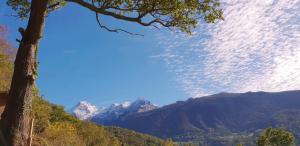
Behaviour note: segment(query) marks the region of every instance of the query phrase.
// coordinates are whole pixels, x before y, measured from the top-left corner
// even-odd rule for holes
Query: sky
[[[164,105],[189,98],[224,92],[272,91],[295,90],[300,89],[300,0],[222,0],[222,6],[224,10],[225,21],[219,21],[214,24],[205,24],[200,19],[200,25],[193,31],[193,35],[189,36],[183,33],[167,31],[163,29],[159,30],[149,27],[145,28],[135,24],[118,21],[105,17],[102,22],[113,27],[120,27],[133,32],[143,34],[145,37],[128,35],[123,33],[111,33],[99,28],[95,20],[95,15],[84,8],[71,4],[49,15],[46,21],[45,32],[39,47],[39,75],[37,83],[41,93],[46,99],[52,102],[63,105],[68,109],[75,105],[78,101],[85,100],[100,106],[107,106],[113,103],[125,101],[132,101],[138,98],[143,97],[159,105]],[[8,25],[10,34],[7,38],[16,46],[15,38],[20,37],[16,30],[20,26],[26,27],[26,23],[10,15],[14,13],[1,0],[0,5],[0,24]]]
[[[300,90],[300,0],[269,0],[265,1],[257,0],[223,0],[225,21],[221,21],[215,24],[205,25],[201,25],[194,31],[194,35],[189,37],[185,37],[181,34],[173,35],[175,37],[170,38],[162,36],[162,38],[166,38],[163,42],[166,48],[165,52],[162,56],[171,71],[176,76],[176,80],[182,85],[182,89],[192,97],[200,97],[207,94],[211,94],[221,92],[236,92],[263,91],[274,92],[288,90]]]

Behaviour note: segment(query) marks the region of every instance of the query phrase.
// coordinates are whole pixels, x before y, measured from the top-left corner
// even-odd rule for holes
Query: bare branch
[[[22,37],[24,36],[25,30],[24,28],[20,27],[19,26],[18,30]]]
[[[132,35],[145,36],[141,34],[139,34],[133,33],[125,30],[123,29],[117,28],[119,29],[113,29],[106,27],[108,26],[102,25],[102,23],[100,21],[99,16],[97,12],[95,12],[96,16],[96,20],[97,22],[100,27],[101,28],[106,30],[110,32],[116,32],[114,33],[122,32]],[[92,0],[93,7],[94,5],[95,7],[94,3],[94,0]]]
[[[21,43],[21,40],[17,39],[15,40],[19,43]]]

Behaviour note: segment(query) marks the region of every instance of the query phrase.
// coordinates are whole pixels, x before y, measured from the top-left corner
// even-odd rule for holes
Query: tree
[[[257,146],[294,146],[295,144],[295,138],[293,134],[283,129],[278,129],[268,128],[259,136],[256,143],[257,143]]]
[[[31,104],[31,93],[37,74],[37,50],[39,42],[42,37],[46,16],[55,10],[62,7],[68,3],[72,3],[77,4],[95,13],[96,17],[96,20],[101,28],[111,32],[124,32],[134,34],[122,29],[112,29],[102,24],[99,16],[108,16],[120,20],[137,23],[143,26],[152,26],[156,27],[161,26],[168,28],[178,28],[184,32],[191,33],[191,29],[197,26],[199,17],[209,23],[213,23],[218,19],[223,19],[222,15],[222,11],[219,7],[219,0],[7,0],[7,4],[14,10],[16,11],[19,17],[25,20],[28,18],[28,23],[26,29],[19,28],[22,37],[19,41],[19,46],[14,65],[14,71],[10,88],[9,96],[9,100],[7,104],[1,120],[1,129],[10,145],[15,146],[24,146],[29,136],[29,127]]]

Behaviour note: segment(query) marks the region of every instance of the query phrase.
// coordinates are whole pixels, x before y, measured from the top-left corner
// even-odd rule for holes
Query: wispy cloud
[[[167,65],[169,70],[174,74],[174,78],[181,84],[184,91],[194,97],[220,92],[273,91],[291,90],[300,89],[300,0],[223,0],[225,21],[219,22],[215,24],[207,24],[201,23],[199,27],[194,31],[194,35],[190,36],[178,33],[167,34],[161,34],[158,36],[162,44],[165,48],[164,53],[161,55]]]

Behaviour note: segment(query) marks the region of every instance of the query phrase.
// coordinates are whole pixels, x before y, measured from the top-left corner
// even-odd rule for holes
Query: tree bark
[[[45,17],[46,17],[48,0],[31,0],[30,14],[27,27],[25,31],[20,28],[19,30],[22,35],[22,39],[19,46],[15,61],[14,70],[12,81],[9,93],[9,99],[1,118],[1,130],[4,135],[7,142],[9,146],[28,146],[28,141],[30,129],[31,104],[32,100],[32,90],[36,76],[37,64],[37,59],[36,53],[39,41],[43,32]]]

